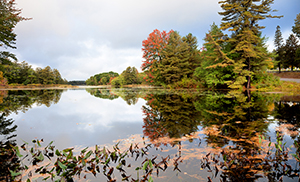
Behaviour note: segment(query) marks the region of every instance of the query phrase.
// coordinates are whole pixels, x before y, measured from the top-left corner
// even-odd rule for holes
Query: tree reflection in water
[[[262,177],[267,178],[271,181],[282,179],[285,176],[292,178],[299,175],[298,164],[299,166],[299,133],[296,132],[293,137],[297,136],[298,141],[295,140],[296,152],[293,159],[289,158],[289,149],[283,141],[283,135],[277,131],[276,142],[267,141],[266,138],[270,138],[268,128],[272,121],[267,119],[270,114],[277,111],[277,107],[274,108],[274,103],[278,103],[280,99],[280,95],[263,94],[249,91],[244,93],[231,91],[227,93],[218,93],[210,92],[196,96],[189,97],[184,99],[179,95],[164,95],[154,94],[146,96],[147,106],[143,106],[144,118],[144,135],[148,137],[152,143],[164,137],[171,137],[179,138],[196,131],[199,124],[203,129],[202,133],[206,135],[203,138],[209,147],[215,149],[200,160],[201,167],[215,172],[215,177],[220,177],[222,181],[254,181]],[[298,117],[295,113],[285,113],[290,119],[290,123],[294,124]],[[296,167],[291,167],[291,161],[296,162]],[[292,110],[296,108],[288,108]],[[289,107],[296,107],[294,105]],[[293,128],[296,130],[300,128]],[[295,160],[298,156],[297,162]]]
[[[193,102],[195,95],[183,95],[168,93],[170,94],[161,94],[150,94],[145,97],[147,101],[146,106],[143,106],[142,110],[144,115],[143,121],[144,121],[143,131],[144,135],[148,137],[152,141],[160,137],[180,138],[188,134],[198,131],[198,126],[200,123],[200,112],[195,109]]]
[[[14,120],[6,118],[4,112],[0,117],[0,169],[0,181],[13,181],[13,173],[9,172],[12,171],[17,174],[21,169],[20,165],[20,161],[19,157],[15,154],[14,148],[16,145],[16,140],[14,139],[17,135],[13,134],[16,130],[17,126],[13,125],[14,121]]]

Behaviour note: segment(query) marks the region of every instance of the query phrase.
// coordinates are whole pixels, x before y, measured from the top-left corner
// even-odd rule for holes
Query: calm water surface
[[[90,94],[85,90],[67,90],[69,91],[64,91],[58,103],[54,103],[49,106],[33,104],[31,109],[30,109],[24,113],[20,112],[11,114],[10,117],[14,119],[17,126],[18,124],[17,133],[18,143],[21,144],[22,140],[29,141],[35,138],[42,139],[42,138],[46,141],[55,141],[57,147],[62,148],[72,147],[76,145],[91,146],[96,144],[101,145],[112,142],[117,139],[126,138],[133,134],[142,134],[142,115],[141,108],[145,102],[142,98],[134,105],[129,105],[121,98],[117,98],[113,100],[99,98]]]
[[[111,147],[119,142],[120,148],[127,149],[131,143],[138,144],[142,147],[145,143],[151,145],[147,156],[128,159],[132,164],[127,170],[127,175],[135,179],[143,175],[142,171],[137,174],[135,170],[147,158],[161,160],[168,157],[167,168],[161,168],[158,176],[156,170],[152,175],[155,181],[279,181],[299,181],[299,162],[291,154],[299,155],[300,147],[295,146],[295,142],[299,144],[300,96],[287,96],[283,94],[214,92],[195,90],[171,91],[152,89],[73,89],[68,90],[0,91],[1,115],[1,130],[2,144],[7,140],[20,146],[25,142],[43,139],[44,143],[54,142],[55,147],[61,150],[70,147],[80,149],[97,145]],[[88,181],[108,180],[105,176],[100,174],[96,179],[93,175],[88,175],[88,179],[76,178],[77,181]],[[266,150],[270,148],[273,158],[267,165],[265,161],[268,156]],[[225,170],[226,166],[224,161],[228,161],[231,170]],[[289,151],[289,157],[284,159],[284,151]],[[121,182],[121,178],[115,174],[114,178]],[[27,179],[26,171],[21,179]],[[280,149],[275,145],[280,140]],[[5,124],[8,120],[13,122],[9,125]],[[250,165],[246,159],[253,159]],[[44,178],[35,178],[39,181]],[[269,146],[270,141],[274,143]],[[216,156],[212,157],[214,152]]]

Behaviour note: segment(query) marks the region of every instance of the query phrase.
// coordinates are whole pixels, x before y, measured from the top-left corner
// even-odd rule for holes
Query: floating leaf
[[[19,157],[23,157],[23,154],[22,156],[19,150],[18,146],[14,147],[13,148],[15,149],[17,157],[18,156]]]
[[[22,174],[21,172],[17,172],[17,173],[11,170],[10,169],[11,176],[14,177],[18,176]]]
[[[57,149],[55,153],[57,156],[61,156],[61,154],[58,149]]]
[[[38,139],[37,142],[37,143],[40,148],[41,146],[41,145]]]
[[[35,158],[38,159],[39,161],[43,161],[44,159],[44,157],[42,153],[40,152],[38,156]]]
[[[63,169],[64,170],[68,169],[67,168],[67,166],[63,164],[59,161],[58,162],[59,167]]]
[[[85,156],[84,159],[86,159],[90,157],[93,153],[94,152],[90,150]]]
[[[151,170],[153,167],[152,161],[149,159],[149,166]]]
[[[88,147],[87,147],[80,152],[83,154],[87,151]]]
[[[147,166],[148,168],[149,161],[146,161],[143,166],[142,170],[146,170]]]

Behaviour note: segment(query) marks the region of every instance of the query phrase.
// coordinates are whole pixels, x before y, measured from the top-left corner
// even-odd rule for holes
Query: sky
[[[140,68],[142,61],[142,43],[154,29],[163,30],[167,31],[172,30],[178,31],[182,37],[190,33],[197,37],[199,48],[204,43],[203,39],[210,28],[210,25],[214,22],[219,25],[222,17],[217,13],[222,11],[218,2],[220,0],[120,0],[16,0],[16,6],[22,10],[22,16],[33,19],[18,23],[15,29],[17,35],[16,50],[7,50],[16,54],[19,61],[26,61],[35,68],[39,67],[43,68],[47,66],[58,69],[63,77],[70,81],[73,80],[85,80],[94,75],[99,73],[113,71],[119,74],[129,66],[135,67],[141,72]],[[297,14],[300,13],[300,0],[275,0],[271,8],[279,10],[272,15],[285,15],[280,19],[266,19],[258,23],[267,27],[261,31],[268,39],[269,50],[273,50],[274,46],[273,44],[276,25],[280,26],[284,39],[287,39],[290,33]]]

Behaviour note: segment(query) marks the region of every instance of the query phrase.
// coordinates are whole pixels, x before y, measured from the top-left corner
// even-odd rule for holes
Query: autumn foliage
[[[157,71],[156,66],[157,68],[158,61],[159,63],[162,59],[162,53],[163,51],[166,47],[167,46],[170,35],[173,31],[174,30],[168,31],[170,32],[162,31],[162,32],[156,29],[151,33],[150,33],[147,39],[142,42],[142,47],[144,61],[143,59],[142,63],[141,68],[144,72],[145,70],[146,75],[144,78],[144,80],[151,84],[155,78],[155,76],[154,76]]]
[[[155,62],[160,61],[162,58],[162,52],[165,48],[168,43],[168,42],[171,32],[173,32],[173,30],[172,30],[167,33],[166,31],[162,31],[162,32],[156,29],[151,33],[150,33],[148,38],[142,42],[143,49],[142,47],[144,61],[142,61],[142,65],[141,68],[143,71],[146,70],[150,70],[152,69]]]

